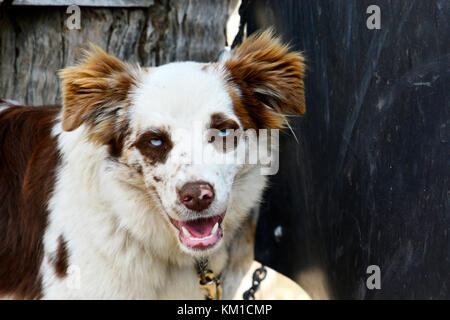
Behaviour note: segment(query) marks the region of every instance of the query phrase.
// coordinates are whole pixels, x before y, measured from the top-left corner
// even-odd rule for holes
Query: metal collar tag
[[[219,278],[215,276],[215,274],[210,270],[206,268],[208,262],[204,261],[203,263],[197,263],[198,269],[199,285],[203,292],[206,300],[222,300],[222,287]]]

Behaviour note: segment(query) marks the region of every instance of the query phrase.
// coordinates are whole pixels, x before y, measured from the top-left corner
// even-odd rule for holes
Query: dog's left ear
[[[95,126],[100,126],[98,132],[104,132],[104,134],[112,134],[105,128],[114,126],[115,117],[118,111],[123,108],[126,104],[129,92],[132,87],[137,82],[138,67],[124,63],[119,59],[108,54],[101,49],[92,45],[85,58],[77,65],[63,69],[60,73],[60,77],[62,81],[63,109],[63,115],[62,126],[64,131],[71,131],[77,128],[84,123],[95,130]]]
[[[289,52],[289,46],[282,44],[279,39],[274,37],[271,30],[252,35],[226,57],[220,60],[229,74],[228,79],[238,90],[239,99],[233,99],[235,111],[241,118],[248,118],[247,126],[261,128],[282,128],[286,121],[286,114],[305,114],[305,103],[303,78],[305,69],[304,58],[299,52]]]

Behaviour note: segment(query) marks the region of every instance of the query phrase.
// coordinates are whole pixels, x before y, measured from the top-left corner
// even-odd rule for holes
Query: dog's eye
[[[151,139],[150,142],[153,146],[161,146],[163,144],[162,140],[158,139]]]
[[[219,131],[219,136],[221,137],[225,137],[229,135],[229,131],[227,129],[223,129]]]

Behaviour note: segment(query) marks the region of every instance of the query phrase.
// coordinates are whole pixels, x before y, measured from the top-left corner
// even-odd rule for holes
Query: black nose
[[[191,182],[187,183],[180,189],[179,194],[181,202],[185,205],[188,209],[196,211],[201,211],[209,207],[214,198],[214,191],[211,185],[208,183],[200,181],[201,182]]]

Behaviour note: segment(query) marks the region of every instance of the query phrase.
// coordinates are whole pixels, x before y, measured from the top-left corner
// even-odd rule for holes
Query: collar
[[[202,258],[197,260],[196,264],[199,281],[199,285],[203,292],[206,300],[222,300],[222,287],[220,281],[220,273],[217,277],[212,270],[208,269],[208,258]]]

